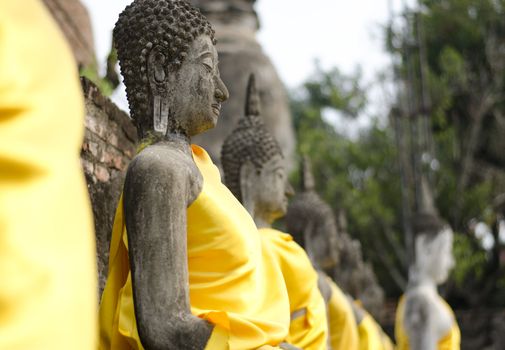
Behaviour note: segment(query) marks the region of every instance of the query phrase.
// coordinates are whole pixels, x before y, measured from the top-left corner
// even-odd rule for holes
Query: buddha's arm
[[[423,295],[415,295],[410,297],[406,300],[404,322],[405,331],[409,339],[409,345],[411,350],[436,350],[438,342],[434,325],[433,315],[431,313],[429,302]]]
[[[187,349],[204,349],[212,331],[212,326],[207,322],[192,315],[189,302],[186,229],[186,212],[190,196],[189,176],[184,166],[172,164],[155,156],[147,154],[136,158],[131,164],[126,175],[124,190],[124,203],[125,221],[128,235],[129,259],[131,268],[136,321],[141,342],[146,350]]]

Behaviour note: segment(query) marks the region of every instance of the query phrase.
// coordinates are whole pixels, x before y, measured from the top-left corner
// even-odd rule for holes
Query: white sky
[[[273,61],[282,79],[288,88],[294,88],[302,83],[313,72],[315,59],[319,60],[323,68],[337,67],[345,73],[352,73],[357,67],[361,66],[366,85],[372,83],[379,72],[388,68],[390,60],[383,50],[383,31],[381,27],[389,19],[389,8],[398,13],[404,1],[411,3],[411,0],[257,0],[256,7],[261,23],[258,39],[266,52]],[[118,15],[131,0],[82,0],[87,6],[92,18],[98,62],[103,62],[110,49],[111,32]],[[381,88],[372,86],[370,92],[371,105],[366,114],[382,114],[387,103]],[[128,109],[122,92],[112,98],[124,109]]]

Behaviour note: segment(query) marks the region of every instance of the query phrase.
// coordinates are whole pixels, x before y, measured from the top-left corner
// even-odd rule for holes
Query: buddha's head
[[[221,103],[228,98],[228,92],[219,75],[217,52],[215,48],[214,30],[202,14],[183,0],[136,0],[121,13],[114,29],[114,37],[128,98],[132,118],[136,125],[141,139],[150,133],[163,136],[169,133],[178,133],[189,137],[200,133],[215,126],[220,112]]]
[[[437,284],[442,284],[447,280],[450,271],[454,266],[455,263],[452,251],[453,243],[453,232],[449,225],[442,220],[437,215],[428,213],[419,213],[414,216],[413,223],[413,230],[415,237],[415,262],[414,266],[418,278],[427,278],[433,281]]]
[[[221,150],[221,160],[224,172],[225,183],[234,195],[255,218],[259,217],[269,224],[279,217],[284,216],[287,210],[287,197],[293,194],[292,188],[288,181],[282,152],[277,142],[267,129],[260,114],[260,101],[257,88],[256,88],[254,75],[251,75],[248,82],[245,114],[240,120],[235,130],[226,139]]]
[[[314,190],[314,182],[308,158],[303,160],[302,173],[303,191],[295,196],[292,202],[290,203],[286,217],[286,222],[287,230],[302,247],[304,247],[312,262],[316,267],[323,270],[329,275],[333,275],[333,271],[338,265],[340,260],[338,253],[339,247],[337,227],[333,213],[329,205],[322,200]]]

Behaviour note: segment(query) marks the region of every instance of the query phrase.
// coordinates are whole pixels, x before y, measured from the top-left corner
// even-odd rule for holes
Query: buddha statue
[[[331,209],[318,195],[315,191],[315,183],[309,159],[305,156],[302,163],[301,179],[302,181],[302,192],[298,193],[290,205],[286,217],[286,223],[288,230],[299,244],[304,247],[316,268],[322,271],[328,276],[332,276],[334,271],[338,267],[340,260],[339,255],[341,244],[338,239],[338,235],[336,223]]]
[[[110,249],[109,272],[100,307],[100,349],[267,349],[290,348],[280,344],[287,338],[289,327],[289,300],[280,269],[273,265],[270,252],[263,248],[253,219],[222,183],[219,172],[204,149],[190,143],[191,137],[215,126],[220,113],[221,105],[228,97],[228,91],[220,78],[213,29],[203,15],[183,0],[135,0],[121,14],[114,30],[114,36],[131,112],[141,140],[140,150],[129,165],[115,218]]]
[[[354,301],[348,290],[343,289],[329,277],[344,276],[341,280],[348,281],[346,287],[360,286],[365,265],[363,261],[359,242],[351,239],[347,234],[339,235],[334,215],[328,204],[323,201],[315,191],[315,183],[309,159],[305,156],[302,163],[302,192],[296,196],[290,204],[286,218],[286,224],[288,229],[299,243],[304,247],[330,288],[330,295],[327,302],[329,317],[329,330],[332,349],[353,349],[359,345],[359,349],[390,349],[391,342],[384,333],[379,325],[363,306],[361,300]],[[337,271],[345,269],[343,274]],[[369,273],[373,274],[371,268]]]
[[[224,140],[221,156],[225,182],[231,191],[242,203],[254,219],[266,249],[270,249],[274,255],[277,265],[281,268],[288,293],[290,304],[291,320],[288,340],[292,345],[306,350],[327,349],[327,329],[326,312],[324,300],[318,288],[318,275],[305,252],[293,239],[290,235],[274,229],[270,226],[275,220],[285,215],[287,208],[287,198],[294,193],[288,181],[285,166],[285,160],[279,145],[267,129],[261,115],[259,94],[255,84],[255,76],[251,74],[247,86],[245,113],[239,120],[237,128]]]
[[[292,160],[296,142],[289,105],[288,95],[275,67],[264,51],[257,39],[257,32],[260,26],[260,19],[255,9],[256,0],[189,0],[191,4],[200,9],[209,20],[215,30],[218,43],[216,47],[220,58],[220,71],[222,79],[233,94],[222,109],[218,127],[198,136],[195,140],[206,148],[213,159],[219,161],[220,152],[225,138],[234,130],[242,114],[246,99],[246,92],[244,88],[247,84],[250,73],[254,73],[262,107],[262,116],[267,128],[281,147],[288,169],[292,166]]]
[[[305,249],[313,264],[318,271],[320,280],[320,288],[323,292],[327,306],[329,341],[329,347],[334,350],[347,349],[359,349],[359,343],[356,314],[351,301],[330,277],[333,271],[339,263],[338,250],[332,248],[339,244],[337,237],[337,226],[329,206],[321,200],[314,190],[315,184],[308,158],[304,158],[302,165],[302,192],[297,194],[289,206],[285,221],[288,231],[292,233],[295,240]]]
[[[447,280],[449,272],[455,264],[452,253],[453,233],[449,225],[432,212],[425,211],[415,215],[413,219],[413,230],[415,238],[415,257],[414,262],[409,271],[409,281],[405,294],[400,300],[397,311],[395,330],[399,350],[433,350],[440,349],[460,350],[460,332],[453,313],[449,305],[442,299],[437,290],[437,286],[443,283]]]

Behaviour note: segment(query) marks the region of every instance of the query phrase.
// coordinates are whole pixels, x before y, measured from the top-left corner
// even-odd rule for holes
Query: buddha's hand
[[[186,318],[182,324],[179,324],[179,331],[178,335],[175,340],[179,342],[174,348],[188,350],[204,350],[211,336],[214,326],[206,320],[191,315],[190,317]]]
[[[303,350],[299,348],[287,343],[282,343],[278,346],[282,349],[285,350]]]

